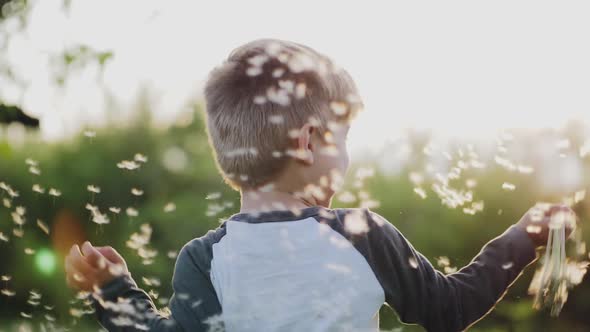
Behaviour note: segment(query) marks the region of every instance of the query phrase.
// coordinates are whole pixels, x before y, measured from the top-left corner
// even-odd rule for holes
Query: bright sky
[[[148,83],[158,95],[154,105],[158,118],[170,118],[181,110],[191,96],[197,95],[209,70],[223,59],[234,47],[256,38],[269,37],[288,39],[307,44],[332,57],[352,74],[359,86],[367,108],[351,132],[351,144],[353,148],[375,147],[398,136],[401,128],[410,126],[435,129],[444,133],[461,136],[476,136],[507,127],[558,126],[575,116],[590,122],[590,1],[406,1],[402,2],[382,1],[225,1],[73,0],[70,15],[65,15],[61,8],[62,0],[42,0],[35,4],[31,24],[25,35],[15,35],[7,55],[15,65],[15,69],[31,82],[22,102],[27,110],[43,118],[42,129],[46,137],[56,137],[87,122],[96,123],[105,118],[104,104],[96,80],[95,67],[74,75],[64,90],[51,86],[49,78],[49,54],[55,54],[66,46],[84,43],[100,50],[112,50],[116,55],[105,70],[104,83],[118,98],[132,103],[140,83]],[[4,84],[0,96],[18,101],[18,92]]]

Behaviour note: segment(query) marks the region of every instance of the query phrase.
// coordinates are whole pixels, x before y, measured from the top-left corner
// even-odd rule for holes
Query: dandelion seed
[[[142,154],[138,153],[136,153],[134,157],[134,160],[137,162],[146,163],[148,161],[148,157]]]
[[[140,164],[134,161],[130,161],[124,160],[118,163],[117,162],[117,167],[121,169],[131,170],[135,170],[139,168],[140,166]]]
[[[285,73],[285,69],[281,68],[276,68],[278,69],[274,69],[272,73],[273,78],[279,78]]]
[[[269,122],[273,124],[280,124],[284,123],[284,117],[281,115],[273,115],[269,117]]]
[[[126,214],[131,217],[137,217],[139,214],[138,210],[134,209],[136,208],[128,207],[126,210]]]
[[[345,216],[344,220],[344,224],[345,228],[349,233],[354,234],[363,234],[369,232],[369,227],[366,218],[362,212],[354,212]]]
[[[274,87],[271,87],[267,89],[267,91],[266,98],[267,96],[268,101],[278,104],[282,106],[288,106],[290,103],[290,99],[289,95],[287,91],[283,89],[278,89]]]
[[[505,263],[502,265],[502,269],[507,270],[513,267],[514,263],[512,262],[509,262]]]
[[[451,274],[457,272],[457,267],[453,267],[447,266],[446,268],[445,266],[443,270],[445,274]]]
[[[297,99],[301,99],[305,97],[306,91],[306,84],[304,83],[299,83],[296,85],[295,92],[295,96]]]
[[[139,196],[143,195],[144,191],[136,188],[132,188],[131,191],[132,194],[136,196]]]
[[[263,73],[263,69],[259,67],[249,67],[248,69],[247,67],[246,74],[249,76],[257,76]]]
[[[450,266],[450,259],[447,257],[445,256],[441,256],[437,258],[437,264],[439,267],[443,267]]]
[[[507,191],[514,191],[516,188],[517,187],[513,184],[506,182],[504,182],[502,186],[502,190],[503,189]]]
[[[101,189],[97,186],[92,185],[88,185],[87,188],[88,191],[94,193],[99,194],[101,191]]]
[[[54,188],[50,188],[49,193],[50,196],[58,197],[61,196],[61,192],[58,190]]]
[[[330,107],[333,112],[338,116],[342,116],[346,114],[348,110],[348,105],[345,103],[333,101],[333,102],[330,103]]]
[[[421,173],[415,172],[410,172],[409,177],[410,181],[415,185],[421,185],[424,181],[424,177]]]
[[[23,229],[19,229],[15,228],[14,230],[13,228],[13,234],[14,236],[22,238],[24,234],[24,230]]]
[[[356,198],[354,194],[353,194],[349,191],[345,191],[338,196],[338,200],[341,202],[348,204],[348,203],[352,203],[356,201]]]
[[[43,188],[38,184],[34,184],[32,188],[33,191],[39,193],[39,194],[43,194],[45,193],[45,189]]]
[[[176,205],[174,203],[170,202],[165,205],[163,210],[167,213],[172,212],[176,210]]]
[[[586,190],[583,190],[575,192],[574,197],[574,204],[576,204],[584,200],[586,196]]]
[[[519,172],[523,174],[532,174],[534,172],[534,168],[529,166],[519,165],[517,166],[518,172]]]
[[[267,100],[267,98],[263,96],[255,96],[253,99],[254,104],[259,105],[265,104]]]
[[[92,138],[96,137],[96,132],[91,130],[87,130],[83,132],[83,134],[85,137]]]
[[[119,214],[121,210],[121,208],[115,207],[111,207],[110,206],[109,211],[115,214]]]
[[[48,225],[41,220],[39,219],[37,219],[37,225],[42,231],[48,235],[49,235],[50,231]]]
[[[55,322],[56,318],[48,314],[45,314],[44,316],[46,320],[51,322]]]
[[[416,188],[414,188],[414,192],[423,199],[426,199],[427,197],[427,195],[423,188],[418,187]]]
[[[93,211],[92,221],[97,224],[101,225],[110,223],[110,221],[107,215],[101,213],[97,210]]]
[[[11,280],[12,278],[11,276],[7,275],[3,275],[0,277],[0,281],[1,280],[6,282]]]
[[[29,172],[35,175],[39,175],[41,174],[41,170],[38,168],[34,166],[30,166],[29,168]]]
[[[411,268],[416,269],[418,268],[418,263],[415,257],[411,256],[410,258],[409,256],[408,262]]]
[[[178,253],[177,251],[168,251],[167,256],[167,257],[171,259],[175,259],[177,257]]]
[[[0,292],[1,294],[6,296],[8,297],[12,297],[16,295],[16,292],[8,289],[4,289],[0,290]]]
[[[30,158],[26,158],[25,161],[26,165],[35,167],[38,166],[38,162],[37,161]]]
[[[4,197],[3,202],[4,207],[9,208],[11,208],[12,204],[11,205],[11,200],[7,198],[5,198]]]
[[[24,318],[28,318],[28,319],[32,318],[32,314],[29,314],[24,312],[20,312],[20,315]]]
[[[9,240],[8,236],[1,232],[0,233],[0,241],[8,242]]]
[[[206,197],[205,199],[208,200],[215,200],[220,198],[221,197],[221,193],[219,192],[212,192],[214,193],[209,193]]]
[[[35,252],[35,250],[30,248],[25,248],[24,250],[25,254],[29,255],[33,255]]]

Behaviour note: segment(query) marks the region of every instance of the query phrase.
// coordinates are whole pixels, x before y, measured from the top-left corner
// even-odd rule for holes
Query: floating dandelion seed
[[[35,175],[39,175],[41,174],[41,170],[38,168],[34,166],[30,166],[29,168],[29,172]]]
[[[91,185],[88,185],[87,188],[88,191],[93,193],[98,194],[102,191],[101,190],[98,186]]]
[[[333,101],[333,102],[330,103],[330,107],[333,112],[338,116],[342,116],[346,114],[348,109],[348,105],[345,103]]]
[[[139,196],[143,195],[144,191],[136,188],[132,188],[131,191],[132,194],[136,196]]]
[[[513,184],[506,182],[505,181],[502,185],[502,189],[506,190],[507,191],[514,191],[516,188],[517,187]]]
[[[574,197],[574,204],[576,204],[584,200],[586,196],[586,190],[583,190],[575,192]]]
[[[128,207],[126,210],[126,214],[131,217],[137,217],[139,214],[138,210],[134,209],[136,208]]]
[[[507,270],[513,267],[514,263],[512,262],[508,262],[502,265],[502,269]]]
[[[8,236],[1,232],[0,233],[0,241],[8,242],[9,240]]]
[[[134,160],[137,162],[146,163],[148,160],[147,156],[144,155],[139,153],[136,153],[134,157]]]
[[[91,130],[87,130],[83,132],[83,134],[85,137],[92,138],[96,137],[96,132]]]
[[[349,191],[345,191],[338,196],[338,200],[341,202],[346,203],[352,203],[356,201],[356,198],[354,194]]]
[[[61,192],[58,190],[54,188],[50,188],[49,192],[48,193],[50,196],[59,197],[61,196]]]
[[[48,225],[41,220],[39,219],[37,219],[37,225],[45,234],[49,235],[50,231]]]
[[[9,208],[11,208],[12,204],[11,205],[11,200],[7,198],[5,198],[4,197],[3,202],[4,207]]]
[[[176,210],[176,205],[174,203],[170,202],[165,205],[163,209],[166,213],[172,212]]]
[[[210,193],[206,196],[206,200],[215,200],[220,198],[221,197],[221,193],[219,192],[212,192],[214,193]]]
[[[4,289],[0,290],[0,292],[1,294],[6,296],[8,297],[12,297],[16,295],[16,292],[8,289]]]
[[[31,255],[35,254],[35,250],[31,248],[25,248],[24,250],[25,254],[30,255]]]
[[[0,277],[0,281],[1,280],[6,282],[11,280],[12,278],[11,276],[7,275],[3,275]]]
[[[259,105],[265,104],[267,102],[267,98],[264,96],[255,96],[253,99],[254,104]]]
[[[110,207],[109,210],[110,211],[113,213],[118,214],[120,213],[121,209],[122,208],[114,207]]]
[[[423,199],[426,199],[427,197],[427,195],[423,188],[418,187],[416,188],[414,188],[414,192]]]
[[[177,251],[168,251],[167,256],[167,257],[171,259],[175,259],[177,257],[178,253]]]
[[[117,167],[121,169],[131,170],[135,170],[139,168],[140,166],[141,165],[134,161],[130,161],[124,160],[118,163],[117,162]]]
[[[24,234],[24,230],[22,229],[15,229],[17,228],[13,229],[13,235],[18,237],[22,238]]]
[[[26,158],[25,161],[25,163],[29,166],[38,166],[38,162],[35,160],[30,158]]]
[[[450,259],[448,257],[444,256],[441,256],[437,258],[437,265],[440,267],[445,267],[450,266]]]
[[[33,191],[39,193],[39,194],[43,194],[45,193],[45,189],[43,188],[38,184],[34,184],[32,188]]]
[[[415,257],[411,256],[413,257],[409,257],[408,262],[411,268],[416,269],[418,268],[418,263]]]

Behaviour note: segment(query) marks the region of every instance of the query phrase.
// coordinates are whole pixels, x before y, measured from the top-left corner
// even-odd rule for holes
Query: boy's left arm
[[[195,259],[187,245],[180,252],[176,262],[172,285],[174,292],[169,304],[171,315],[167,316],[160,313],[147,293],[137,286],[131,275],[127,272],[105,283],[93,296],[97,316],[101,325],[111,332],[115,331],[128,332],[143,331],[170,332],[193,331],[207,331],[211,324],[215,324],[215,317],[222,312],[214,290],[205,271],[201,271]],[[101,248],[101,252],[108,256],[111,250],[109,261],[121,259],[112,248]],[[81,275],[86,274],[80,270]],[[90,251],[87,247],[84,251]]]

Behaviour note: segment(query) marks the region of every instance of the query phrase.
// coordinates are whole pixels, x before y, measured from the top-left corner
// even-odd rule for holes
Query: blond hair
[[[210,73],[205,90],[208,135],[216,158],[217,164],[226,181],[235,189],[255,189],[271,181],[284,169],[289,157],[286,153],[294,144],[290,133],[308,123],[313,124],[322,136],[326,133],[330,124],[350,120],[362,106],[353,80],[345,70],[337,68],[329,58],[306,46],[291,42],[271,39],[263,39],[248,43],[235,49],[224,62]]]

